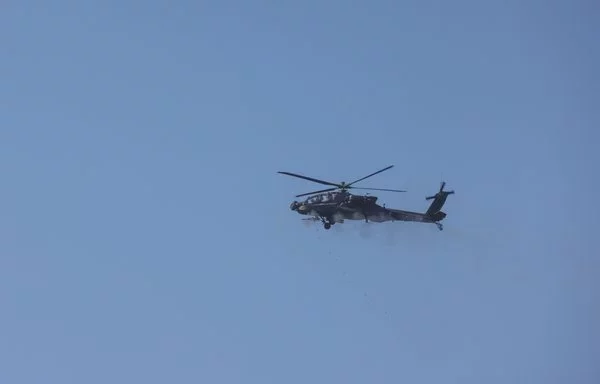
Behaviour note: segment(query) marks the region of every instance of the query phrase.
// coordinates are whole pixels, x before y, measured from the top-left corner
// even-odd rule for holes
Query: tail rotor
[[[448,191],[444,191],[444,186],[445,188],[446,182],[442,180],[438,193],[434,194],[436,195],[426,197],[426,200],[429,200],[437,198],[442,196],[443,195],[448,195],[453,194],[456,192],[454,190]]]

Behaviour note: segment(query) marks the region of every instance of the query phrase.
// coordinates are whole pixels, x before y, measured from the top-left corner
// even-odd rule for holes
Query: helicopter
[[[354,189],[399,192],[407,192],[404,190],[354,187],[354,184],[394,167],[391,165],[378,171],[349,183],[335,183],[284,171],[278,171],[278,173],[303,179],[332,187],[295,196],[299,197],[308,196],[305,200],[300,202],[295,200],[290,204],[290,209],[302,215],[310,216],[307,220],[321,221],[325,229],[330,229],[335,223],[342,223],[346,220],[362,220],[366,222],[409,221],[435,224],[439,230],[443,230],[443,226],[440,222],[448,215],[440,210],[444,205],[448,196],[455,193],[454,190],[448,191],[443,190],[447,182],[442,181],[439,190],[435,195],[427,196],[425,200],[433,200],[428,209],[423,213],[404,210],[387,208],[383,205],[377,204],[378,197],[369,194],[363,195],[352,194],[347,190]]]

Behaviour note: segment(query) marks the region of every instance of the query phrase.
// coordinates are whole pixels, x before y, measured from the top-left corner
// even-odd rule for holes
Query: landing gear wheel
[[[444,230],[443,229],[443,225],[439,223],[436,223],[437,226],[440,231]]]
[[[324,228],[328,230],[329,229],[331,228],[331,224],[329,222],[325,222],[324,224]]]

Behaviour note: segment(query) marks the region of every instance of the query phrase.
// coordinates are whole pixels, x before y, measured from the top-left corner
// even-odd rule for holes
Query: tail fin
[[[433,201],[426,212],[426,215],[431,216],[436,222],[442,219],[447,215],[443,212],[441,210],[445,203],[448,195],[454,194],[454,191],[444,191],[443,189],[446,183],[442,181],[439,191],[435,195],[426,197],[426,200],[430,200],[433,199]]]

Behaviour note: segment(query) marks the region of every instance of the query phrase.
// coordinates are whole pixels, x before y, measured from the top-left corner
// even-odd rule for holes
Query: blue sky
[[[594,241],[600,107],[598,7],[590,1],[410,2],[374,1],[355,6],[343,1],[263,2],[53,2],[6,2],[1,6],[0,115],[0,305],[0,381],[4,383],[332,383],[597,383],[600,352],[598,262]],[[345,223],[327,232],[318,226],[307,226],[288,208],[295,195],[320,186],[275,173],[283,169],[333,181],[350,181],[391,164],[396,166],[360,185],[409,190],[406,194],[378,193],[388,207],[423,211],[443,178],[455,192],[444,209],[448,214],[443,233],[431,225],[412,223]]]

